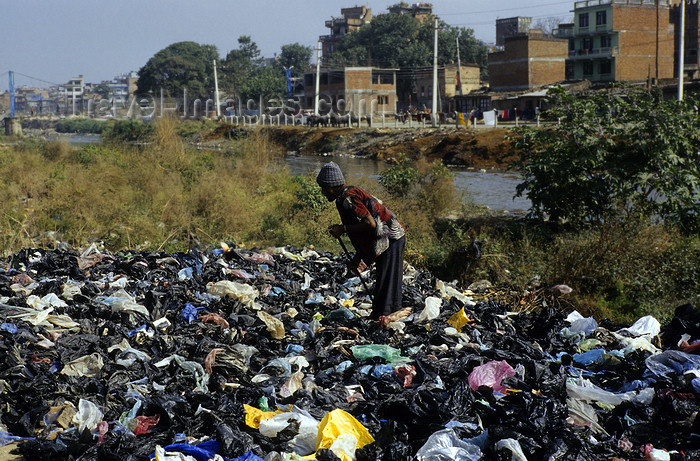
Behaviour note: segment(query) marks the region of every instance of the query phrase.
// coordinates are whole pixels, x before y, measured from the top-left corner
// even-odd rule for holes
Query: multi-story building
[[[532,19],[531,17],[512,17],[508,18],[496,19],[496,46],[501,47],[505,46],[505,38],[525,34],[530,30]]]
[[[322,69],[320,74],[319,87],[319,100],[326,101],[320,109],[320,113],[327,113],[331,108],[336,112],[352,111],[356,114],[359,113],[366,114],[370,112],[377,113],[394,113],[396,109],[396,69],[386,69],[370,67],[347,67],[335,69]],[[305,109],[313,109],[315,104],[315,88],[316,70],[305,73],[304,78],[304,97],[302,104]]]
[[[481,87],[480,76],[480,67],[475,64],[461,64],[461,73],[458,74],[458,64],[449,64],[438,68],[438,111],[445,112],[451,112],[455,110],[454,101],[455,96],[466,94]],[[420,110],[432,108],[433,90],[433,67],[415,69],[415,85],[410,95],[401,101]]]
[[[492,90],[501,91],[523,90],[563,81],[565,80],[565,65],[569,44],[567,39],[551,37],[544,34],[538,29],[533,29],[526,33],[505,38],[503,51],[489,53],[489,85]]]
[[[330,34],[318,37],[322,47],[322,59],[325,65],[328,63],[331,55],[335,52],[337,44],[342,36],[358,29],[372,20],[372,10],[364,5],[350,8],[345,8],[341,9],[341,17],[332,19],[325,21],[325,26],[330,29]]]
[[[110,81],[102,83],[106,84],[110,90],[110,97],[114,99],[116,103],[124,103],[132,97],[137,90],[137,86],[136,83],[138,79],[138,74],[133,71],[127,74],[121,74],[115,77]]]
[[[668,0],[586,0],[574,2],[574,31],[570,43],[568,60],[572,70],[572,78],[596,81],[642,81],[650,79],[672,78],[674,66],[674,28],[671,20]]]
[[[416,18],[422,22],[430,20],[432,17],[432,3],[417,3],[410,5],[404,2],[399,3],[389,7],[388,10],[391,14],[408,14]]]

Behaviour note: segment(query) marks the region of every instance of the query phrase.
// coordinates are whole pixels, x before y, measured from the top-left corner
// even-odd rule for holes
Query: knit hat
[[[334,162],[330,162],[323,165],[319,172],[317,176],[316,181],[321,187],[334,187],[341,186],[345,184],[345,180],[341,171],[338,165]]]

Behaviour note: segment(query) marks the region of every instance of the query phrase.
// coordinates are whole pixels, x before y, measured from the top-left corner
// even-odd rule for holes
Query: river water
[[[514,198],[517,185],[522,182],[522,178],[517,174],[506,172],[495,172],[469,169],[451,168],[454,178],[455,189],[462,195],[463,201],[484,206],[496,211],[504,211],[515,214],[523,214],[530,208],[530,201],[524,197]],[[378,181],[380,172],[391,165],[376,160],[357,157],[324,155],[326,156],[285,156],[284,163],[289,167],[290,173],[297,175],[311,172],[315,174],[323,164],[332,161],[338,164],[345,176],[347,182],[351,183],[359,177],[365,178],[371,181]]]
[[[455,189],[461,194],[464,202],[487,207],[495,211],[501,211],[516,214],[523,214],[530,208],[530,201],[524,197],[514,198],[517,185],[523,180],[518,174],[507,172],[498,172],[458,168],[451,168],[454,178]],[[339,165],[349,184],[361,176],[367,180],[377,182],[381,171],[389,167],[387,163],[372,159],[350,156],[315,155],[311,156],[285,156],[283,162],[289,167],[290,173],[295,175],[311,173],[315,174],[323,164],[332,160]],[[74,135],[69,138],[69,142],[76,145],[99,142],[99,135]]]

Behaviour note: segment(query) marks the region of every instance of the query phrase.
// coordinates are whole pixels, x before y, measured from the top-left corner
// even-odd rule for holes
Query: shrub
[[[418,172],[416,168],[412,166],[409,159],[403,159],[397,164],[380,172],[379,182],[386,190],[391,195],[397,197],[406,197],[414,184],[418,176]]]
[[[700,227],[700,141],[698,104],[688,97],[683,102],[664,100],[661,94],[633,88],[612,86],[607,94],[569,95],[561,88],[550,90],[550,114],[561,123],[551,128],[519,127],[511,138],[522,155],[522,161],[515,165],[526,177],[517,189],[518,196],[526,195],[532,202],[530,216],[538,218],[548,217],[553,223],[564,219],[576,227],[639,215],[678,223],[688,231]]]
[[[114,143],[124,142],[145,141],[154,133],[154,126],[150,123],[137,120],[118,120],[109,124],[108,126],[103,132],[102,136],[104,141]]]

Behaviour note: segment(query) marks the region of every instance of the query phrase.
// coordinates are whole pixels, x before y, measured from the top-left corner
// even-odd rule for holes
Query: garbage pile
[[[376,322],[367,319],[372,301],[358,277],[348,277],[343,260],[329,253],[287,247],[261,251],[222,247],[212,251],[179,253],[125,251],[110,255],[92,246],[84,251],[27,249],[6,260],[0,271],[0,445],[17,442],[17,451],[27,460],[249,460],[574,460],[699,459],[700,359],[697,355],[700,315],[691,305],[679,307],[672,322],[664,328],[651,316],[623,329],[572,313],[568,316],[544,302],[539,309],[514,312],[514,307],[483,299],[409,266],[405,272],[404,309]]]

